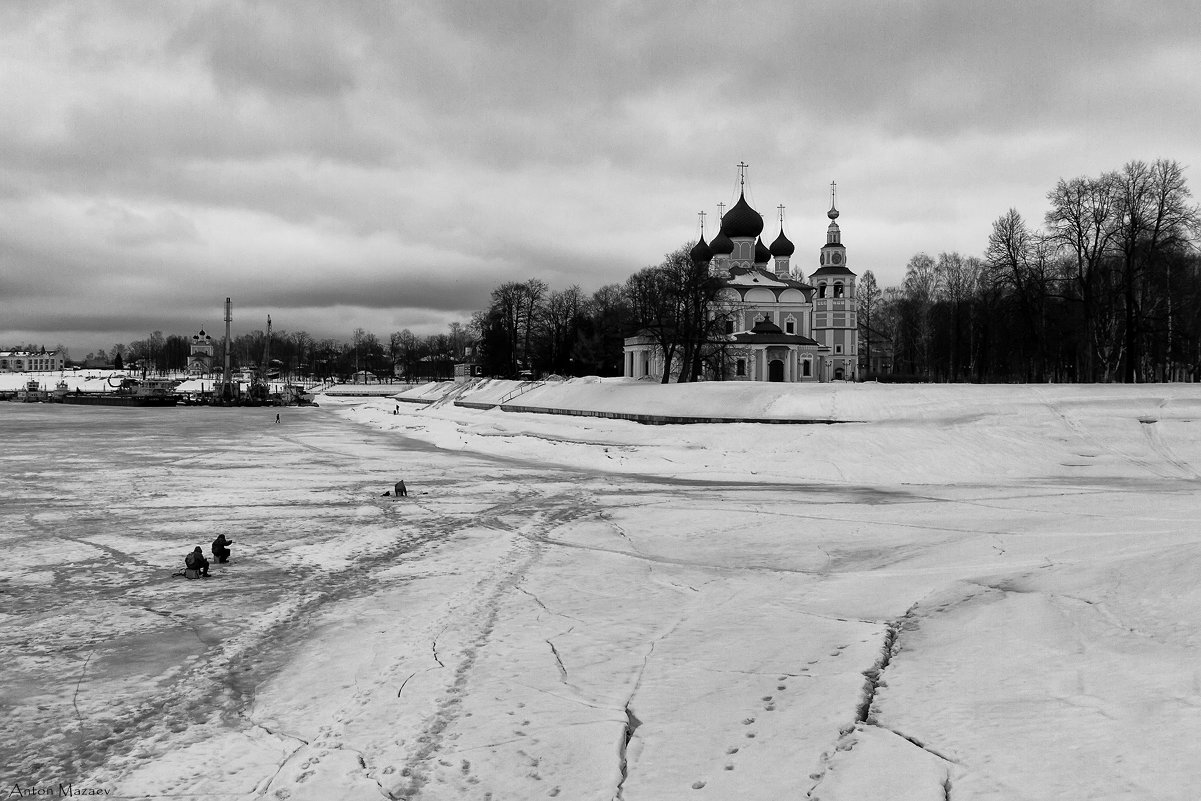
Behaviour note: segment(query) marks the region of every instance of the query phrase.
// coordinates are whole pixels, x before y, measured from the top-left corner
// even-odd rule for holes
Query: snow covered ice
[[[318,409],[236,409],[138,409],[2,404],[0,622],[3,673],[2,786],[104,788],[110,797],[508,799],[1124,799],[1196,799],[1201,712],[1198,511],[1201,403],[1195,385],[1090,386],[674,385],[579,380],[536,387],[519,398],[528,407],[854,421],[829,425],[666,425],[404,403],[323,398]],[[172,578],[186,552],[223,532],[233,540],[231,561],[205,582]],[[381,497],[403,477],[409,498]]]

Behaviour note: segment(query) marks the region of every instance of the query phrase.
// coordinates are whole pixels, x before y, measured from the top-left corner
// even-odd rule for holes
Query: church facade
[[[193,335],[186,369],[189,375],[201,375],[213,373],[214,352],[215,346],[211,336],[201,329],[198,334]]]
[[[706,345],[701,379],[777,382],[818,382],[855,379],[858,359],[858,330],[855,293],[855,273],[848,269],[846,251],[837,221],[839,216],[832,187],[826,242],[818,252],[818,268],[806,277],[793,265],[794,245],[784,234],[782,212],[779,234],[769,247],[762,242],[763,217],[748,204],[742,190],[738,202],[721,216],[720,232],[707,243],[703,235],[690,252],[695,269],[704,269],[721,282],[709,313],[716,332]],[[663,380],[664,364],[662,349],[654,338],[641,333],[624,340],[624,376]],[[677,377],[682,365],[671,364],[669,380]]]

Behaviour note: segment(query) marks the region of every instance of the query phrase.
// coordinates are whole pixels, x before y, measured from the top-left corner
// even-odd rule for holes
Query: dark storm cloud
[[[255,89],[271,95],[338,97],[354,87],[358,70],[353,45],[352,30],[338,23],[338,16],[329,14],[330,7],[308,2],[286,3],[259,2],[208,5],[193,9],[188,19],[171,39],[172,49],[198,52],[208,65],[218,89],[231,94]]]

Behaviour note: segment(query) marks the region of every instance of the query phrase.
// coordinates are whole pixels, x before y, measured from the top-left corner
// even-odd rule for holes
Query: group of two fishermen
[[[185,569],[190,570],[196,570],[201,577],[208,577],[209,562],[204,556],[199,545],[185,557]],[[234,541],[226,539],[225,534],[219,534],[212,544],[211,549],[214,557],[218,563],[227,563],[230,553],[229,547]]]

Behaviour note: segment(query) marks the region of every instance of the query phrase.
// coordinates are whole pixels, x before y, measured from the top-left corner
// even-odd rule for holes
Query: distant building
[[[60,371],[64,369],[66,359],[65,354],[59,351],[41,351],[37,352],[23,351],[0,351],[0,372],[11,373],[15,372]]]
[[[187,364],[187,372],[194,375],[211,374],[213,367],[215,345],[211,337],[202,329],[198,334],[193,336]]]
[[[702,378],[709,380],[739,380],[773,382],[816,382],[857,378],[858,348],[855,274],[847,267],[846,248],[842,243],[832,184],[827,241],[819,250],[819,267],[807,280],[790,264],[795,247],[783,232],[783,206],[780,210],[780,232],[769,248],[762,242],[763,217],[746,202],[744,191],[735,205],[722,215],[719,233],[708,244],[702,236],[690,253],[694,265],[724,280],[709,318],[724,317],[725,333],[705,344],[708,352]],[[651,335],[640,333],[624,340],[624,376],[663,380],[664,360],[660,346]],[[673,375],[686,368],[675,359],[671,368]]]

